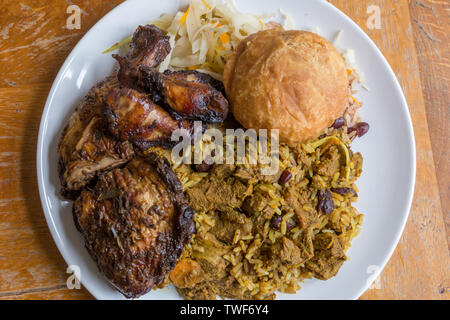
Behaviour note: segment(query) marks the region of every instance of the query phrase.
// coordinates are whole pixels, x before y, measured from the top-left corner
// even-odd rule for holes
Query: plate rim
[[[411,211],[414,194],[416,178],[416,165],[417,159],[415,135],[409,106],[402,88],[391,66],[382,52],[374,42],[359,25],[343,12],[335,6],[327,1],[319,0],[323,5],[328,6],[335,13],[345,20],[364,37],[376,54],[380,56],[395,84],[396,90],[400,95],[401,102],[401,107],[406,115],[408,134],[412,154],[410,174],[411,182],[407,191],[407,199],[406,214],[403,214],[401,225],[396,231],[393,241],[378,270],[364,286],[349,299],[354,300],[358,299],[371,285],[383,270],[391,258],[396,248],[404,230]],[[79,48],[86,38],[98,28],[101,23],[111,15],[118,11],[128,3],[133,1],[127,0],[116,6],[96,22],[83,36],[73,48],[58,71],[48,95],[46,101],[41,117],[37,142],[36,165],[39,194],[41,204],[49,230],[56,245],[65,262],[69,265],[69,259],[62,239],[58,232],[56,225],[50,213],[51,211],[46,196],[46,188],[43,182],[44,176],[42,166],[44,142],[43,137],[47,127],[49,110],[55,95],[55,93],[63,79],[62,75],[64,74],[79,50]],[[91,290],[90,285],[86,285],[81,279],[80,283],[97,299],[102,299],[95,290]]]

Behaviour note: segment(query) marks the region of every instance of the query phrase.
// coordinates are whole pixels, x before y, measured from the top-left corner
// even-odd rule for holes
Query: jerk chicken
[[[98,174],[122,165],[129,161],[136,154],[132,142],[138,143],[141,147],[163,144],[167,144],[167,138],[171,133],[170,129],[176,128],[175,120],[170,117],[161,107],[155,106],[151,116],[155,119],[151,123],[152,131],[149,135],[148,119],[140,119],[144,122],[140,127],[146,129],[147,133],[144,140],[141,133],[135,133],[136,137],[129,140],[125,139],[118,139],[107,130],[112,119],[105,117],[105,110],[106,99],[122,88],[117,76],[110,76],[92,88],[70,119],[69,123],[63,131],[59,146],[59,166],[62,188],[62,193],[65,197],[72,198],[78,194],[79,190],[91,182]],[[161,63],[171,50],[168,38],[156,26],[139,26],[134,35],[129,52],[126,56],[127,63],[136,67],[142,64],[155,67]],[[116,99],[120,99],[119,95],[115,95]],[[163,132],[156,132],[162,128]],[[145,141],[139,144],[138,140]],[[125,101],[126,97],[119,100]],[[155,141],[149,140],[155,137]],[[111,102],[111,98],[107,100]]]
[[[125,57],[126,60],[132,68],[136,68],[140,65],[144,65],[153,68],[158,66],[166,57],[170,53],[171,47],[169,41],[169,36],[165,36],[160,29],[153,25],[148,25],[144,26],[139,26],[133,36],[129,51]],[[121,76],[127,76],[119,73],[119,80],[126,83],[126,79]]]
[[[189,135],[192,130],[192,123],[187,120],[175,120],[163,109],[159,106],[153,103],[149,97],[132,89],[124,88],[120,89],[113,89],[106,98],[104,111],[108,124],[109,132],[117,139],[121,141],[130,141],[143,152],[150,147],[157,145],[168,147],[173,146],[175,142],[171,140],[171,136],[172,132],[178,129],[185,129]]]
[[[152,146],[173,147],[171,137],[174,130],[181,129],[192,134],[192,119],[198,119],[213,122],[223,121],[228,114],[228,103],[224,97],[222,84],[209,76],[196,72],[172,72],[158,73],[155,68],[164,60],[171,50],[169,39],[155,25],[139,26],[133,37],[129,53],[123,57],[114,56],[120,63],[120,70],[116,75],[108,77],[92,88],[72,115],[68,124],[63,131],[58,148],[62,191],[63,196],[76,199],[73,208],[75,225],[83,235],[86,247],[101,271],[115,288],[130,298],[137,297],[149,291],[152,287],[160,285],[173,268],[195,230],[193,219],[194,210],[186,203],[181,184],[167,159],[147,150]]]
[[[124,169],[115,169],[101,176],[93,190],[84,190],[76,201],[73,208],[75,224],[84,237],[86,247],[96,262],[100,270],[114,286],[128,298],[138,297],[161,283],[165,277],[174,267],[194,231],[193,210],[187,205],[180,182],[171,168],[167,159],[159,157],[156,153],[151,153],[144,158],[133,159]]]
[[[161,73],[148,65],[142,64],[137,67],[127,61],[128,60],[117,55],[112,55],[119,63],[120,67],[118,79],[124,85],[135,88],[141,91],[150,93],[154,102],[163,106],[177,119],[184,119],[200,120],[209,123],[219,123],[224,121],[228,116],[229,105],[223,94],[224,89],[220,82],[208,75],[195,71],[178,71],[174,72],[168,71]]]
[[[223,84],[208,75],[193,71],[183,71],[159,73],[155,68],[163,61],[170,51],[169,37],[165,36],[158,28],[152,25],[138,27],[133,37],[128,54],[124,57],[113,55],[119,62],[120,67],[117,77],[111,76],[92,88],[72,117],[68,125],[63,132],[59,146],[60,162],[60,173],[62,184],[62,193],[66,196],[76,195],[79,190],[88,184],[100,173],[122,165],[131,159],[135,153],[144,151],[150,147],[158,145],[168,148],[174,145],[170,138],[173,131],[177,129],[184,129],[191,134],[192,126],[189,120],[200,120],[211,123],[222,122],[227,117],[229,106],[223,94]],[[137,88],[139,92],[130,89]]]
[[[59,146],[59,168],[62,185],[62,194],[70,198],[77,191],[86,185],[99,173],[116,167],[124,164],[130,160],[134,155],[134,149],[130,142],[117,140],[110,136],[105,129],[107,124],[102,113],[102,109],[106,96],[110,89],[119,86],[117,79],[114,77],[109,77],[92,88],[70,119],[68,124],[63,131]]]
[[[196,119],[210,123],[217,123],[222,122],[227,118],[229,106],[227,101],[220,91],[216,89],[211,85],[214,81],[207,79],[208,75],[193,72],[185,73],[185,71],[160,73],[148,67],[142,66],[138,69],[142,74],[141,79],[143,80],[140,85],[152,94],[154,101],[168,107],[176,117],[192,119]]]
[[[228,102],[223,96],[224,90],[221,83],[208,75],[193,71],[184,71],[160,73],[154,69],[163,61],[170,51],[169,37],[164,35],[157,27],[151,25],[138,28],[133,37],[130,50],[126,56],[112,55],[119,62],[120,68],[118,72],[118,78],[122,85],[140,90],[151,94],[155,103],[163,104],[171,114],[177,119],[183,118],[203,121],[211,123],[223,122],[227,116],[229,107]]]

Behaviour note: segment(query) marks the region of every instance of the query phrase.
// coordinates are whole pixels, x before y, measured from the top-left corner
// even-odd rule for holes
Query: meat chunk
[[[97,264],[99,269],[113,285],[128,298],[137,297],[147,292],[154,286],[159,285],[174,267],[194,231],[193,212],[185,200],[180,182],[167,160],[151,152],[146,158],[136,158],[123,169],[115,169],[102,175],[93,190],[84,190],[74,204],[73,210],[75,223],[84,238],[86,247]]]
[[[216,280],[222,278],[226,275],[226,268],[229,263],[222,257],[226,254],[230,252],[230,247],[225,244],[221,242],[211,233],[207,231],[207,233],[196,236],[196,249],[192,251],[192,256],[200,265],[202,269],[205,272],[207,279],[204,280]]]
[[[256,218],[254,221],[253,225],[254,231],[252,232],[258,232],[256,233],[260,234],[261,238],[266,238],[268,234],[270,226],[270,223],[267,222],[271,221],[271,220],[275,213],[275,211],[272,207],[268,206],[266,206],[263,210],[262,212],[256,214]]]
[[[214,288],[215,283],[211,283],[206,281],[207,282],[202,282],[198,285],[195,286],[191,288],[181,288],[177,287],[177,291],[184,299],[189,300],[216,300],[217,296],[215,293],[216,291]]]
[[[235,235],[236,231],[239,230],[241,236],[247,236],[251,234],[252,228],[252,220],[248,218],[243,214],[236,211],[227,211],[229,212],[220,213],[216,214],[215,225],[210,231],[221,241],[231,244]]]
[[[305,263],[306,268],[317,278],[323,280],[327,280],[336,275],[342,265],[347,258],[340,240],[339,237],[332,233],[320,233],[313,239],[314,251],[314,255],[310,260]]]
[[[313,166],[315,173],[316,171],[319,175],[331,177],[337,172],[339,172],[341,167],[340,160],[340,154],[338,148],[335,146],[331,146],[326,152],[320,159],[320,163]]]
[[[260,167],[256,166],[251,166],[247,167],[239,167],[234,173],[235,176],[247,181],[249,180],[266,182],[267,183],[273,183],[278,182],[282,173],[282,171],[278,169],[275,173],[269,174],[263,174]]]
[[[188,189],[186,192],[187,197],[190,204],[196,211],[205,212],[210,210],[214,210],[222,212],[228,212],[240,207],[247,196],[251,195],[252,189],[252,185],[243,183],[240,179],[234,178],[233,173],[235,168],[234,165],[215,165],[211,170],[208,178],[202,181],[202,183]]]
[[[132,145],[127,141],[118,141],[114,139],[106,133],[106,123],[102,114],[102,107],[107,93],[113,88],[118,88],[119,84],[115,77],[109,77],[92,88],[83,100],[69,120],[69,124],[64,129],[58,146],[59,158],[59,170],[62,187],[62,195],[70,197],[87,184],[101,172],[114,168],[123,164],[130,160],[134,153]]]
[[[310,227],[302,233],[302,234],[296,242],[296,245],[299,247],[302,260],[302,262],[308,261],[310,259],[314,256],[313,233],[313,227]]]
[[[238,180],[232,178],[225,181],[225,180],[214,178],[216,179],[210,179],[187,190],[188,201],[195,210],[205,212],[211,210],[216,210],[224,212],[230,211],[241,206],[243,199],[243,195],[246,194],[248,187]]]
[[[312,229],[308,229],[303,232],[298,239],[294,240],[288,238],[284,236],[278,240],[271,246],[270,251],[270,257],[276,261],[280,261],[284,264],[289,265],[295,267],[303,266],[303,264],[308,262],[314,255],[314,248],[312,238]]]
[[[268,198],[258,191],[256,191],[250,196],[246,198],[244,202],[242,207],[245,211],[247,214],[252,215],[262,211],[265,207],[269,205],[269,201]]]
[[[217,297],[216,292],[221,292],[221,298],[229,298],[243,300],[248,300],[252,298],[248,292],[241,286],[233,276],[229,275],[216,281],[206,281],[202,282],[195,286],[191,288],[177,288],[177,290],[185,299],[192,300],[215,300]]]
[[[302,207],[309,202],[310,195],[310,191],[301,184],[295,184],[288,188],[283,189],[283,195],[289,207],[293,209],[298,222],[299,228],[306,229],[316,221],[318,214],[314,211],[307,211]]]
[[[192,124],[186,120],[182,120],[176,121],[163,109],[151,101],[147,95],[138,92],[132,89],[123,88],[121,89],[115,88],[107,95],[105,103],[104,112],[107,120],[110,133],[117,139],[121,141],[130,141],[143,152],[151,146],[160,145],[164,147],[172,147],[177,141],[171,141],[172,132],[178,129],[185,129],[189,135],[192,129]]]
[[[226,298],[242,300],[248,300],[253,299],[249,293],[246,289],[241,286],[234,276],[229,275],[217,281],[214,282],[213,286],[217,291],[221,292],[221,297]]]
[[[298,265],[302,262],[300,249],[297,247],[293,241],[283,236],[282,241],[282,245],[280,253],[280,258],[282,262],[292,265]]]

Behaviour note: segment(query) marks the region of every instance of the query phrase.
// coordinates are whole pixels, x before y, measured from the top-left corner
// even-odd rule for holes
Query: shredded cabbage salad
[[[172,50],[159,67],[159,71],[183,69],[196,70],[209,74],[217,79],[222,80],[222,75],[226,61],[232,54],[241,40],[254,33],[273,27],[273,24],[279,24],[272,19],[278,20],[285,30],[294,29],[294,22],[291,16],[280,9],[275,14],[257,15],[240,12],[236,7],[234,0],[190,0],[189,5],[185,11],[179,11],[174,15],[163,14],[157,19],[148,23],[155,25],[168,35]],[[349,72],[357,71],[354,50],[348,49],[340,50],[346,62]],[[107,53],[118,49],[129,44],[132,39],[132,34],[103,52]],[[339,32],[332,43],[337,47],[343,32]],[[368,89],[364,84],[364,80],[361,74],[358,81],[364,88]],[[311,31],[320,34],[320,29],[316,27]]]
[[[184,69],[197,70],[208,74],[220,80],[227,59],[236,48],[239,42],[251,34],[270,28],[267,20],[275,15],[263,15],[259,16],[240,12],[236,7],[233,0],[190,0],[188,8],[184,11],[180,11],[173,15],[164,14],[150,23],[158,27],[169,36],[172,49],[170,53],[158,68],[160,72],[169,69]],[[107,49],[104,53],[110,52],[130,43],[132,35]],[[292,29],[292,20],[289,15],[280,12],[283,19],[282,26],[286,29]]]

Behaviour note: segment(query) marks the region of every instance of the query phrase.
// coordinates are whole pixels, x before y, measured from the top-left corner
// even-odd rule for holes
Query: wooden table
[[[51,237],[40,204],[36,179],[35,158],[39,122],[48,92],[59,68],[76,43],[91,26],[122,0],[83,0],[73,1],[82,9],[80,30],[66,29],[67,9],[72,1],[24,0],[2,0],[0,6],[0,145],[0,299],[93,299],[86,290],[68,290],[66,266]],[[449,53],[448,38],[450,5],[447,0],[330,0],[358,23],[378,45],[395,71],[407,98],[414,125],[417,145],[417,178],[414,201],[408,223],[395,253],[381,275],[376,287],[366,292],[360,299],[449,299],[449,243],[450,219],[448,142],[449,138]],[[367,19],[374,13],[372,5],[380,7],[381,29],[367,29]]]

